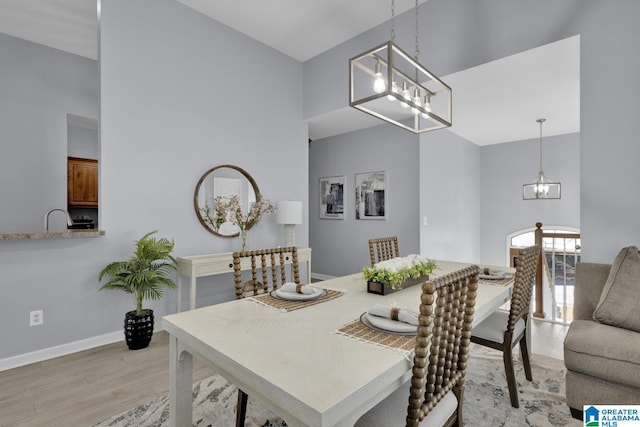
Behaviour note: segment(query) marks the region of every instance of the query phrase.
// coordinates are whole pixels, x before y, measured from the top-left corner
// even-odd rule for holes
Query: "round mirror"
[[[221,237],[236,237],[239,233],[239,227],[216,214],[216,200],[225,199],[227,200],[233,196],[237,196],[241,210],[246,213],[251,205],[262,198],[257,185],[251,176],[243,169],[234,165],[221,165],[208,170],[199,180],[195,189],[194,198],[194,206],[198,219],[205,229],[214,234]]]

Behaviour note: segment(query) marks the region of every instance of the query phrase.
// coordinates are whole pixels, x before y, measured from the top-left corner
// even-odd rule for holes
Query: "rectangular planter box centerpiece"
[[[420,284],[426,281],[428,281],[429,277],[428,275],[422,275],[415,279],[411,278],[408,279],[395,289],[391,287],[391,285],[368,281],[367,284],[367,292],[380,295],[387,295],[391,293],[399,291],[406,288]]]

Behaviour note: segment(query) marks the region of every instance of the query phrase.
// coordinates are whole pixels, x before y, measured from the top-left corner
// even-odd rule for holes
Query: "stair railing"
[[[566,239],[572,239],[576,240],[580,239],[580,233],[568,233],[548,232],[542,231],[542,223],[537,222],[535,233],[535,244],[540,245],[541,249],[536,273],[535,296],[535,309],[532,315],[538,318],[545,318],[546,316],[544,309],[544,297],[543,293],[544,287],[544,283],[543,270],[546,270],[548,281],[550,284],[552,295],[555,295],[555,270],[552,272],[548,264],[545,250],[544,239],[548,238],[552,239],[552,253],[555,257],[556,240],[563,239],[563,248],[566,248]],[[565,323],[567,321],[566,316],[566,309],[563,315]],[[555,320],[555,314],[551,317]],[[553,307],[554,311],[557,308]]]

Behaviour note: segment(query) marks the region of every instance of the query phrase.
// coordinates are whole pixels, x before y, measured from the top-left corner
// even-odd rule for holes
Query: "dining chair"
[[[289,247],[267,248],[266,249],[243,251],[233,253],[233,266],[234,272],[235,294],[235,299],[241,299],[247,296],[256,295],[274,290],[286,282],[300,283],[299,264],[298,260],[297,247],[293,246]],[[245,264],[250,262],[251,278],[243,283],[242,266],[243,260],[247,260]],[[287,278],[287,264],[290,264],[290,279]]]
[[[478,344],[498,350],[503,351],[503,359],[511,403],[512,407],[519,408],[519,400],[517,394],[517,387],[514,369],[512,349],[519,343],[526,378],[528,382],[532,380],[527,339],[528,318],[530,313],[532,293],[540,250],[539,244],[525,248],[520,249],[517,256],[515,277],[509,310],[497,310],[472,330],[471,341]]]
[[[392,237],[376,238],[368,240],[370,256],[371,266],[378,262],[401,256],[400,255],[399,246],[397,236]]]
[[[270,248],[255,250],[233,252],[233,261],[235,292],[235,299],[241,299],[250,296],[269,292],[276,289],[287,281],[299,284],[300,280],[297,246]],[[238,388],[238,395],[236,419],[236,427],[244,427],[245,423],[248,395]],[[243,283],[242,267],[243,261],[250,262],[251,278]],[[290,263],[290,279],[287,279],[287,263]]]
[[[412,378],[362,416],[353,427],[380,427],[399,426],[405,423],[407,427],[426,426],[463,426],[462,407],[464,386],[470,343],[470,336],[477,293],[479,268],[473,265],[423,283],[419,316],[419,323],[412,369]]]

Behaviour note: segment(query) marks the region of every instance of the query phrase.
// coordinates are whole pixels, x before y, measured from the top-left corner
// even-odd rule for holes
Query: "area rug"
[[[511,408],[501,353],[475,345],[473,345],[469,362],[464,399],[464,425],[472,427],[516,427],[529,426],[540,427],[583,426],[581,422],[571,418],[570,413],[565,401],[565,389],[564,385],[565,371],[563,361],[535,354],[531,356],[533,379],[532,383],[526,380],[521,362],[516,360],[516,376],[520,401],[520,409]],[[235,408],[237,396],[237,388],[220,376],[215,375],[194,384],[194,426],[203,427],[231,427],[235,425]],[[168,425],[169,411],[168,398],[164,396],[97,424],[94,427],[159,427]],[[249,397],[246,422],[246,427],[285,427],[284,421]]]

